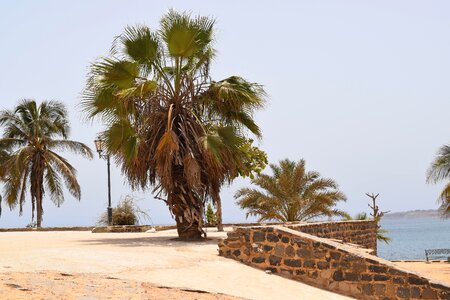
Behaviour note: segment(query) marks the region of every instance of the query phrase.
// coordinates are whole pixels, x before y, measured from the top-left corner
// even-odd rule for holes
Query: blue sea
[[[401,219],[385,219],[381,221],[382,228],[388,230],[387,236],[391,238],[391,242],[388,244],[378,240],[378,256],[390,260],[425,260],[425,249],[450,248],[450,219],[430,218],[403,218]]]

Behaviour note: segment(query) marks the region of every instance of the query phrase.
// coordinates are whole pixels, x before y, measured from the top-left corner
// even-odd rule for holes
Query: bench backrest
[[[450,249],[429,249],[425,250],[425,253],[427,261],[428,261],[429,256],[441,257],[445,255],[450,255]]]

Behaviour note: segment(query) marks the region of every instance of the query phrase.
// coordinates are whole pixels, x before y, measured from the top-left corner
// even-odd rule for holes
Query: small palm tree
[[[211,199],[220,206],[220,188],[241,174],[248,174],[255,164],[247,162],[255,157],[245,150],[251,134],[258,137],[262,134],[253,117],[254,111],[265,106],[265,93],[261,85],[249,82],[238,76],[232,76],[216,82],[210,76],[210,66],[215,53],[213,46],[215,21],[207,17],[193,17],[186,13],[181,13],[171,10],[161,20],[159,30],[152,30],[145,26],[128,26],[122,34],[116,38],[109,56],[102,58],[91,66],[91,72],[83,98],[82,107],[88,118],[101,118],[106,124],[106,129],[103,133],[108,149],[122,169],[132,187],[145,189],[151,186],[156,198],[164,200],[176,221],[179,237],[187,239],[200,237],[206,233],[202,230],[205,202]]]
[[[380,220],[380,217],[374,219],[377,223],[377,240],[384,241],[382,242],[389,243],[391,240],[391,238],[385,235],[389,232],[386,230],[381,228],[378,224]],[[369,220],[369,215],[365,212],[361,212],[352,217],[350,214],[346,213],[343,216],[342,220],[346,221],[357,220],[361,221],[365,220]]]
[[[427,183],[437,183],[444,180],[448,181],[446,185],[439,196],[438,200],[441,204],[441,209],[445,217],[450,217],[450,145],[443,145],[438,151],[437,155],[431,164],[430,168],[428,169],[427,178]]]
[[[336,182],[331,179],[321,178],[319,173],[315,171],[306,171],[304,159],[297,162],[286,159],[279,162],[279,165],[270,164],[273,175],[259,174],[251,182],[259,187],[264,191],[256,189],[242,188],[234,195],[240,207],[247,210],[247,216],[258,216],[260,221],[276,220],[281,222],[304,221],[323,216],[329,217],[336,216],[343,216],[345,213],[334,208],[337,202],[346,200],[346,196],[339,190]]]
[[[34,100],[22,100],[14,110],[4,110],[0,112],[0,124],[4,127],[3,136],[0,140],[0,147],[2,154],[0,160],[0,177],[4,182],[4,198],[11,210],[19,204],[19,214],[22,214],[22,209],[27,189],[30,193],[32,205],[32,222],[36,211],[37,227],[41,227],[43,211],[42,201],[45,193],[49,193],[51,200],[59,207],[64,201],[62,185],[63,180],[71,195],[80,200],[81,194],[80,187],[77,181],[75,168],[57,152],[67,150],[88,158],[92,158],[92,152],[86,145],[68,139],[69,127],[66,109],[62,102],[52,101],[44,101],[38,106]]]

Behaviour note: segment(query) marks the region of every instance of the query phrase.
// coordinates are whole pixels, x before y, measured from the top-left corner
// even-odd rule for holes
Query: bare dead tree
[[[374,193],[368,194],[370,193],[366,193],[366,197],[367,195],[372,201],[372,205],[370,204],[367,205],[372,209],[372,213],[369,214],[376,220],[379,219],[385,215],[385,214],[391,212],[389,211],[380,211],[378,205],[376,204],[376,200],[379,195],[379,193],[378,193],[375,195]]]
[[[377,225],[377,239],[383,241],[387,243],[390,241],[390,237],[385,236],[385,233],[387,233],[387,231],[383,229],[381,229],[381,225],[379,223],[382,217],[386,214],[390,212],[391,211],[381,211],[376,203],[377,198],[379,195],[379,193],[376,194],[372,193],[366,193],[365,195],[372,199],[372,204],[369,203],[368,205],[372,210],[371,214],[370,212],[370,216],[372,216],[375,221]]]

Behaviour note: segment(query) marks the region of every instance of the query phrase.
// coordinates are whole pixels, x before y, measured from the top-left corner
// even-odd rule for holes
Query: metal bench
[[[425,252],[427,262],[429,262],[429,259],[431,256],[437,258],[443,257],[444,258],[449,259],[450,255],[450,249],[426,249]]]

